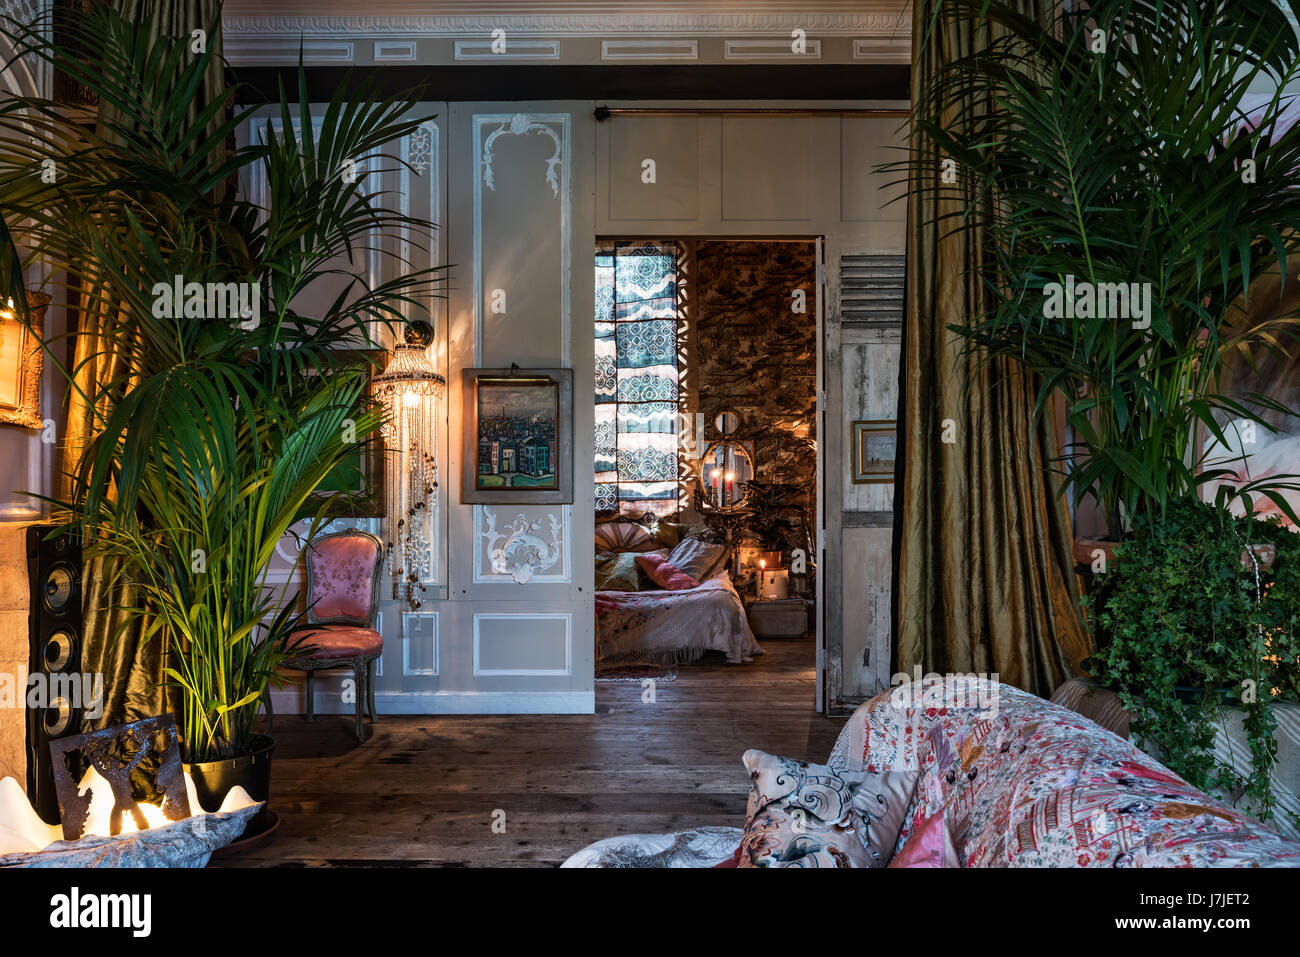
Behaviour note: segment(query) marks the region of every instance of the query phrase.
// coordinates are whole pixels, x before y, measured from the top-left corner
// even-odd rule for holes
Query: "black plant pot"
[[[270,736],[257,734],[252,737],[252,750],[248,753],[234,758],[184,765],[185,770],[191,775],[202,810],[216,812],[228,793],[235,786],[242,787],[254,801],[268,802],[269,796],[271,765],[275,742]],[[266,829],[271,824],[267,806],[263,808],[249,821],[243,833],[243,837],[251,837]]]

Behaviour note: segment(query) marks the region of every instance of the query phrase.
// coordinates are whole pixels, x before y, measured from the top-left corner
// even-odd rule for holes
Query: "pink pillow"
[[[962,866],[947,827],[944,814],[940,812],[924,820],[909,837],[903,847],[887,865],[891,868],[954,868]]]
[[[699,586],[700,582],[671,564],[661,556],[650,553],[643,555],[638,555],[635,560],[653,582],[663,588],[671,591],[691,589]]]

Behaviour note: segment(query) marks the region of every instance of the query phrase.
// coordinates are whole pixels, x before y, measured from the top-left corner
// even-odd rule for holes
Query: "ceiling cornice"
[[[454,37],[487,36],[499,28],[518,35],[573,36],[676,36],[766,34],[788,35],[792,29],[802,28],[810,35],[906,39],[910,34],[910,13],[862,13],[799,11],[788,12],[678,12],[625,14],[607,13],[562,14],[489,12],[479,14],[395,15],[249,15],[227,12],[223,19],[223,33],[228,37],[284,36],[337,37],[351,36]]]

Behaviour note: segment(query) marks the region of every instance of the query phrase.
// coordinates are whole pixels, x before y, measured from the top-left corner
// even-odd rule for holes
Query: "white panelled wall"
[[[446,298],[427,304],[436,329],[434,356],[449,385],[439,439],[439,498],[431,521],[435,553],[428,564],[426,602],[418,612],[393,598],[387,577],[379,625],[385,640],[377,697],[380,713],[568,713],[593,711],[593,262],[596,236],[826,236],[831,282],[840,253],[900,253],[903,245],[902,204],[882,208],[889,177],[871,172],[895,140],[896,118],[849,116],[620,115],[598,124],[593,101],[422,103],[420,113],[431,118],[419,135],[397,147],[414,169],[381,173],[386,202],[436,222],[434,237],[392,237],[415,264],[450,264]],[[531,367],[574,368],[574,503],[570,505],[506,506],[460,504],[461,371],[473,367]],[[531,534],[541,559],[526,577],[492,553],[509,534]],[[885,616],[873,630],[888,629],[888,553],[872,558],[874,605],[853,613]],[[339,674],[317,677],[317,711],[351,711]],[[855,668],[831,694],[833,701],[863,693],[875,683],[876,660],[870,669]],[[832,562],[859,545],[832,510],[827,539]],[[300,580],[296,543],[286,540],[275,576],[291,585]],[[300,712],[303,688],[295,684],[275,693],[276,712]],[[826,424],[837,432],[860,414],[847,376],[843,377],[844,422]],[[656,183],[642,182],[646,158],[656,159]],[[846,581],[831,597],[868,592]],[[843,469],[839,460],[826,462],[827,475],[838,477]],[[828,296],[827,324],[834,324],[836,297]],[[383,533],[376,520],[363,519],[356,524]],[[889,382],[873,401],[895,396]],[[861,108],[896,103],[826,104]],[[858,650],[861,635],[842,642]]]
[[[386,643],[378,674],[377,704],[381,713],[584,713],[593,711],[593,570],[588,559],[594,524],[590,476],[593,378],[592,320],[594,236],[592,217],[593,105],[589,103],[421,103],[422,129],[393,149],[411,168],[373,162],[367,170],[393,207],[435,222],[433,235],[405,235],[384,240],[415,267],[450,264],[442,298],[429,301],[425,310],[436,328],[432,357],[449,382],[438,434],[439,492],[429,531],[434,548],[424,573],[426,599],[419,611],[392,597],[391,578],[385,575],[378,627]],[[509,366],[571,367],[575,370],[575,503],[549,506],[462,505],[460,501],[461,371],[472,367]],[[522,522],[540,544],[541,562],[526,582],[493,551]],[[316,711],[350,712],[355,705],[343,696],[346,671],[317,676]],[[273,577],[291,592],[303,585],[296,540],[285,538]],[[303,687],[296,683],[273,693],[276,712],[301,712]],[[383,280],[397,263],[377,256],[364,264],[373,282]],[[336,521],[331,529],[354,525],[385,535],[377,518]],[[311,292],[323,300],[333,289]],[[247,188],[262,189],[254,176]],[[257,123],[247,136],[262,135]]]

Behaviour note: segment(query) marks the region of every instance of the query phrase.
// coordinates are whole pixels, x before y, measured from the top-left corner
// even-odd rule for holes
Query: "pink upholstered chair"
[[[286,643],[292,657],[283,663],[285,668],[306,672],[306,721],[314,721],[314,672],[352,667],[356,681],[356,730],[359,741],[364,741],[363,711],[368,709],[372,725],[378,719],[374,702],[375,667],[383,647],[382,637],[374,628],[377,615],[384,550],[382,542],[374,535],[355,529],[320,537],[305,548],[307,579],[307,627],[294,633]]]

